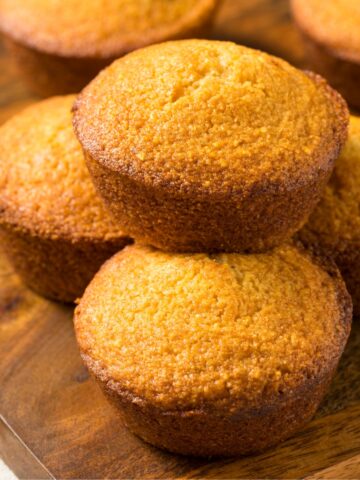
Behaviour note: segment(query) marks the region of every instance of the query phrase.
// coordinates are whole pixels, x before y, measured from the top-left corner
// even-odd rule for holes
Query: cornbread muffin
[[[204,33],[212,18],[219,0],[88,0],[84,1],[68,0],[0,0],[0,28],[5,35],[11,53],[17,61],[18,68],[32,89],[41,96],[78,92],[103,68],[115,59],[135,49],[165,40],[190,37]]]
[[[292,8],[294,17],[305,39],[308,59],[310,67],[327,78],[332,85],[341,92],[351,105],[360,108],[360,27],[360,3],[355,0],[292,0]]]
[[[299,234],[302,241],[307,244],[321,249],[325,254],[333,257],[342,272],[349,291],[352,295],[354,306],[354,313],[360,316],[360,213],[359,209],[360,199],[360,117],[352,116],[350,122],[350,132],[348,141],[337,161],[329,183],[326,188],[322,199],[310,217],[308,222]]]
[[[89,285],[75,313],[75,331],[83,360],[112,402],[118,407],[128,428],[149,443],[176,453],[204,456],[215,455],[231,456],[262,450],[281,441],[302,427],[313,415],[329,384],[349,334],[351,319],[351,300],[335,267],[322,264],[296,245],[284,245],[268,253],[250,255],[232,254],[173,254],[135,245],[125,249],[107,262]]]
[[[86,286],[104,261],[130,241],[112,220],[96,193],[88,173],[81,148],[73,133],[71,121],[71,107],[74,100],[73,96],[53,98],[31,106],[11,119],[0,128],[0,233],[1,245],[22,278],[30,287],[46,297],[63,301],[72,301],[82,294]]]
[[[226,42],[199,40],[187,40],[156,45],[135,52],[115,62],[95,78],[81,93],[74,106],[74,127],[85,153],[88,166],[96,187],[122,226],[138,240],[166,250],[181,251],[262,251],[279,244],[301,227],[320,196],[346,135],[348,115],[343,99],[319,77],[301,72],[281,60],[261,52]]]

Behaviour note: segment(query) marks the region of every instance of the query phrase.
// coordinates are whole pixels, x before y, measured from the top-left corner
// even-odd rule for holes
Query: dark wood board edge
[[[32,478],[40,480],[46,480],[55,478],[25,444],[6,421],[4,417],[0,414],[0,457],[19,479],[27,479]]]
[[[360,455],[357,455],[332,467],[326,469],[314,475],[315,476],[308,477],[304,480],[358,480],[360,477]]]

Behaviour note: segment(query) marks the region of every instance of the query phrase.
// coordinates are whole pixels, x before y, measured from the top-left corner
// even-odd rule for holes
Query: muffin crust
[[[349,332],[351,316],[351,301],[335,268],[330,274],[299,247],[284,245],[270,253],[254,255],[224,254],[171,254],[140,246],[128,247],[106,263],[88,287],[75,313],[75,330],[84,361],[107,393],[120,408],[130,429],[151,443],[173,451],[201,455],[232,455],[261,449],[289,435],[313,413],[329,382],[345,344]],[[281,427],[274,437],[261,430],[259,412],[263,426],[273,424]],[[163,430],[164,424],[170,428],[170,434]],[[253,426],[259,435],[254,437]]]
[[[359,212],[360,192],[360,117],[351,116],[350,123],[349,139],[336,163],[333,173],[322,198],[306,224],[299,234],[302,241],[307,244],[322,249],[325,254],[332,256],[338,265],[343,275],[353,299],[355,315],[360,315],[360,218]]]
[[[360,82],[360,35],[359,31],[360,15],[360,7],[358,2],[349,0],[335,0],[330,1],[322,0],[292,0],[292,9],[294,17],[303,35],[305,42],[308,64],[310,68],[327,78],[330,84],[340,92],[353,107],[360,108],[360,92],[358,86]]]
[[[279,243],[301,227],[307,213],[316,202],[346,135],[347,111],[344,102],[321,78],[302,73],[281,60],[260,52],[226,42],[190,40],[157,45],[135,52],[115,62],[98,76],[79,96],[74,108],[74,127],[85,152],[89,168],[98,189],[120,222],[135,238],[167,250],[194,251],[224,250],[228,251],[263,250]]]
[[[75,299],[83,290],[103,261],[130,241],[113,221],[96,192],[88,173],[81,149],[72,131],[71,118],[71,107],[74,100],[73,96],[53,98],[31,106],[5,123],[0,130],[0,155],[2,166],[0,173],[0,228],[5,250],[10,256],[17,269],[32,287],[45,295],[69,301]],[[59,281],[59,293],[56,287]]]
[[[325,46],[332,50],[337,57],[346,60],[360,62],[360,32],[359,28],[360,16],[360,3],[350,0],[291,0],[294,14],[297,22],[303,31],[321,45]]]
[[[9,53],[9,59],[12,63],[19,76],[25,81],[28,88],[39,97],[48,97],[73,93],[78,93],[87,83],[97,75],[97,73],[111,63],[112,59],[104,59],[67,57],[46,53],[27,46],[7,36],[2,35],[3,42]]]
[[[133,50],[150,44],[172,39],[203,36],[208,31],[220,0],[108,0],[104,1],[90,0],[79,2],[71,0],[0,0],[0,27],[12,58],[19,73],[33,92],[43,97],[61,94],[77,93],[102,69],[117,58]]]
[[[0,6],[0,26],[7,35],[21,43],[43,52],[73,58],[79,57],[114,58],[140,47],[180,36],[185,32],[200,28],[213,12],[219,0],[151,0],[109,0],[103,3],[96,0],[81,2],[69,0],[2,0]]]

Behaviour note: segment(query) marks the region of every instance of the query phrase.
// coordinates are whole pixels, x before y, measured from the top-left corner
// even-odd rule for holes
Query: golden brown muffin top
[[[115,57],[139,47],[173,38],[202,25],[217,6],[218,0],[62,0],[0,0],[0,26],[7,34],[23,43],[49,53],[75,57]]]
[[[109,240],[124,236],[107,212],[96,192],[89,175],[81,148],[73,132],[71,120],[71,108],[75,97],[71,95],[63,97],[55,97],[30,106],[5,123],[0,129],[0,222],[9,223],[41,235],[53,238],[58,236],[73,239]]]
[[[292,0],[292,7],[295,18],[302,30],[315,40],[326,47],[331,48],[339,57],[355,61],[360,63],[360,2],[357,0]]]
[[[348,140],[340,156],[335,163],[335,168],[321,200],[312,214],[300,235],[312,241],[317,241],[341,250],[346,247],[349,243],[355,243],[360,244],[360,213],[359,209],[360,201],[360,117],[351,116],[349,136]]]
[[[145,401],[164,409],[223,408],[235,408],[241,405],[255,406],[258,402],[290,392],[326,369],[329,361],[339,355],[350,326],[348,298],[341,281],[335,279],[313,261],[303,250],[291,245],[284,245],[268,253],[248,255],[234,254],[173,254],[135,245],[122,251],[106,263],[88,287],[76,311],[75,330],[81,351],[91,369],[113,388],[131,395],[138,401]]]
[[[263,188],[277,184],[282,188],[288,188],[308,181],[320,169],[328,170],[330,159],[344,142],[347,122],[347,112],[343,100],[318,77],[306,75],[284,61],[261,52],[226,42],[199,40],[186,40],[155,45],[132,53],[116,61],[99,75],[83,90],[75,104],[74,124],[76,133],[85,150],[101,163],[143,183],[194,195],[241,193],[251,189],[260,183]]]

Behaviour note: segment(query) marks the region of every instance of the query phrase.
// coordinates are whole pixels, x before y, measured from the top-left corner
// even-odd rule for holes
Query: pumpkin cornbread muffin
[[[352,295],[354,306],[354,313],[360,316],[360,214],[359,210],[360,198],[360,117],[352,116],[350,122],[350,132],[348,141],[336,163],[335,168],[321,200],[310,217],[308,222],[299,234],[301,239],[304,243],[321,249],[325,254],[333,257],[340,269],[344,277],[349,291]]]
[[[135,245],[125,249],[106,262],[87,288],[75,314],[75,331],[83,360],[113,403],[118,406],[129,429],[151,444],[177,453],[203,456],[216,455],[230,456],[258,451],[277,443],[298,430],[313,415],[331,380],[349,334],[351,319],[351,300],[335,267],[322,264],[299,247],[285,244],[268,253],[250,255],[232,254],[173,254]]]
[[[299,71],[284,61],[261,52],[226,42],[199,40],[188,40],[155,45],[133,53],[115,62],[92,81],[79,96],[74,107],[74,127],[85,153],[88,166],[98,190],[122,226],[138,240],[166,250],[183,251],[262,251],[279,244],[301,227],[320,196],[346,135],[348,115],[343,99],[319,77]]]
[[[41,95],[49,95],[78,92],[103,68],[115,59],[135,49],[154,43],[171,39],[191,37],[200,34],[210,22],[219,0],[90,0],[83,1],[71,0],[0,0],[0,28],[4,33],[12,54],[17,60],[18,68],[34,91]]]
[[[72,301],[82,294],[86,286],[104,261],[130,241],[114,223],[96,193],[88,173],[81,148],[72,130],[71,117],[71,107],[74,100],[73,96],[53,98],[31,106],[11,119],[0,128],[0,231],[1,245],[22,278],[30,287],[46,297],[63,301]]]
[[[305,39],[309,64],[313,69],[327,78],[332,85],[342,93],[349,103],[360,109],[360,27],[360,3],[355,0],[292,0],[292,8],[294,17]]]

